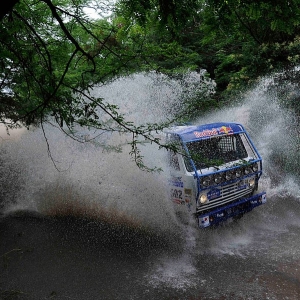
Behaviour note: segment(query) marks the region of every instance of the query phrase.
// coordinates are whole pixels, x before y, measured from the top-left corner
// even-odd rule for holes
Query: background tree
[[[239,91],[243,87],[271,71],[296,66],[299,62],[299,20],[300,6],[299,0],[285,2],[268,0],[254,1],[186,0],[182,1],[156,0],[118,0],[112,8],[105,2],[102,7],[94,7],[103,13],[109,9],[113,12],[109,18],[102,17],[96,20],[90,20],[83,9],[93,3],[87,0],[42,0],[38,1],[28,0],[12,1],[4,0],[1,13],[0,46],[0,121],[9,128],[23,124],[42,124],[53,117],[60,127],[72,134],[74,125],[94,127],[101,130],[132,134],[133,155],[137,160],[137,136],[141,136],[159,144],[161,142],[151,134],[172,122],[165,124],[145,124],[141,126],[128,122],[114,103],[107,103],[105,99],[92,97],[90,93],[95,85],[102,84],[120,76],[140,71],[155,70],[183,82],[187,71],[206,69],[211,79],[217,82],[217,93],[212,96],[219,101],[207,101],[212,94],[198,91],[190,98],[184,99],[187,111],[180,112],[187,119],[198,114],[200,110],[209,109],[220,103],[219,99],[227,101],[231,91]],[[94,117],[101,111],[101,118]],[[297,109],[298,105],[290,106]]]
[[[299,1],[271,1],[267,0],[259,1],[225,1],[207,0],[203,11],[204,21],[204,25],[202,28],[204,36],[203,45],[211,46],[214,42],[216,51],[215,70],[215,76],[221,90],[226,90],[238,89],[244,84],[250,83],[254,80],[275,70],[287,69],[299,63],[298,57],[295,57],[295,53],[299,50],[298,40],[299,30]]]
[[[211,77],[216,80],[218,93],[217,97],[228,98],[228,93],[256,80],[256,78],[276,70],[286,69],[299,63],[299,59],[297,55],[299,48],[298,38],[299,32],[299,25],[300,1],[296,0],[286,2],[266,0],[252,1],[245,0],[239,1],[201,0],[179,1],[152,0],[144,1],[142,6],[137,5],[135,0],[119,0],[118,4],[122,14],[127,13],[137,22],[144,27],[156,21],[163,27],[161,36],[157,29],[156,34],[162,39],[160,43],[165,42],[169,44],[172,39],[194,59],[191,65],[196,65],[199,69],[204,68],[208,71]]]
[[[160,63],[158,57],[166,57],[171,61],[175,56],[183,57],[177,44],[165,44],[161,47],[151,43],[150,38],[152,33],[137,26],[120,23],[118,19],[111,21],[104,17],[91,21],[82,9],[89,5],[89,1],[83,0],[70,1],[66,0],[57,1],[45,0],[38,1],[22,0],[15,5],[11,11],[2,18],[2,25],[0,33],[0,67],[1,71],[0,92],[0,122],[11,128],[24,124],[28,126],[32,124],[39,124],[43,127],[43,123],[54,119],[60,128],[81,142],[81,138],[74,135],[73,127],[77,125],[92,127],[98,130],[131,134],[132,155],[140,167],[147,168],[143,164],[138,147],[138,137],[140,136],[161,145],[160,140],[152,134],[169,125],[173,120],[163,124],[151,124],[137,125],[127,120],[114,103],[107,103],[104,99],[91,96],[90,92],[96,85],[108,82],[119,76],[142,70],[157,69],[163,67],[164,62]],[[124,26],[131,27],[129,34],[124,34]]]

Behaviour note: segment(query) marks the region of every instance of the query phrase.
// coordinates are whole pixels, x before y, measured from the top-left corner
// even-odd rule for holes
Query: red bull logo
[[[219,134],[226,134],[233,133],[233,131],[231,127],[223,126],[220,128],[219,129]]]
[[[195,131],[194,134],[197,138],[209,137],[214,136],[221,134],[228,134],[233,133],[233,129],[231,127],[223,126],[219,128],[214,128],[210,130],[208,129],[205,130],[200,132],[199,131]]]

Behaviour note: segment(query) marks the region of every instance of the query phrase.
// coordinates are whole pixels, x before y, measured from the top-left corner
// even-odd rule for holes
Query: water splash
[[[1,142],[0,147],[1,156],[0,175],[8,180],[0,182],[2,191],[0,202],[5,205],[6,211],[23,210],[33,210],[47,215],[58,216],[70,215],[74,217],[97,219],[133,227],[148,226],[155,230],[166,232],[171,239],[182,237],[175,242],[181,245],[175,247],[173,243],[168,244],[168,250],[157,258],[150,260],[143,274],[150,288],[170,288],[180,291],[207,289],[210,294],[220,295],[220,290],[229,296],[240,287],[240,276],[244,277],[244,269],[239,269],[239,264],[250,269],[252,260],[256,261],[256,266],[265,270],[259,259],[270,264],[278,260],[293,260],[293,257],[300,257],[299,246],[291,240],[296,237],[287,235],[291,226],[300,228],[300,187],[294,170],[300,167],[298,146],[294,139],[298,131],[295,114],[281,107],[276,93],[271,87],[275,84],[273,78],[269,77],[261,80],[257,86],[247,92],[232,106],[215,111],[196,120],[200,123],[223,121],[238,122],[244,124],[263,158],[264,173],[260,188],[267,191],[268,202],[247,215],[237,223],[231,223],[217,229],[200,231],[191,223],[187,226],[178,224],[173,213],[171,203],[166,200],[167,168],[165,164],[164,153],[148,145],[143,149],[146,161],[166,169],[162,174],[151,174],[140,171],[131,160],[128,154],[130,149],[125,146],[122,153],[107,152],[97,145],[76,143],[68,138],[57,129],[50,126],[45,127],[53,159],[62,171],[58,173],[47,153],[47,146],[41,130],[37,129],[24,132],[18,140]],[[153,74],[149,77],[139,74],[129,78],[121,79],[110,85],[94,92],[108,99],[118,99],[121,109],[129,119],[139,122],[150,121],[162,121],[180,109],[182,88],[175,82],[155,79]],[[124,142],[118,136],[106,135],[102,142]],[[258,283],[252,281],[253,299],[257,299]],[[248,293],[251,283],[247,280],[243,286]],[[232,261],[236,265],[229,265]]]
[[[1,143],[2,158],[6,163],[1,165],[1,175],[8,174],[9,170],[15,168],[19,170],[10,181],[16,184],[3,183],[6,191],[0,203],[5,203],[7,211],[22,209],[36,210],[46,214],[72,214],[95,217],[95,212],[102,216],[103,210],[118,214],[128,222],[127,218],[131,218],[133,223],[140,223],[162,228],[181,230],[175,219],[171,205],[167,200],[167,169],[163,151],[159,151],[156,147],[148,145],[142,150],[147,163],[162,167],[166,171],[161,174],[150,174],[140,171],[131,160],[129,154],[130,148],[125,146],[122,153],[106,152],[102,148],[92,144],[79,144],[68,138],[56,128],[48,125],[45,129],[52,156],[61,172],[57,172],[47,153],[47,146],[41,130],[35,129],[25,132],[15,141]],[[262,187],[273,201],[286,197],[299,201],[299,184],[296,178],[289,170],[293,170],[300,166],[298,148],[294,138],[298,131],[295,114],[280,107],[276,93],[269,87],[276,84],[272,77],[266,77],[254,88],[250,90],[232,106],[215,111],[196,120],[200,123],[223,121],[244,123],[263,158],[265,171],[262,181]],[[191,73],[186,79],[187,88],[180,85],[178,81],[168,79],[161,75],[151,73],[150,75],[140,74],[118,80],[107,86],[101,87],[94,91],[95,95],[100,96],[119,105],[121,111],[128,119],[140,124],[146,122],[159,122],[171,117],[182,108],[182,92],[187,91],[192,94],[192,89],[197,83],[201,84],[200,74]],[[101,144],[125,142],[118,136],[108,134],[100,136]],[[241,249],[249,244],[248,240],[240,239],[237,243]],[[268,214],[268,208],[263,208],[256,214]],[[97,133],[88,132],[92,135]],[[252,221],[250,216],[249,225]]]
[[[300,187],[297,175],[294,171],[300,168],[299,144],[296,142],[299,137],[297,118],[293,112],[284,108],[280,103],[273,77],[265,77],[255,87],[244,94],[242,98],[236,100],[233,106],[217,111],[200,118],[199,123],[227,121],[242,123],[246,128],[263,159],[264,174],[260,182],[260,189],[266,191],[268,200],[267,204],[246,215],[236,224],[230,224],[226,227],[220,228],[214,231],[199,234],[199,243],[198,253],[209,253],[217,255],[233,255],[241,257],[248,256],[250,252],[261,248],[264,253],[268,246],[259,239],[260,234],[275,235],[288,231],[289,226],[299,226],[300,206]],[[259,245],[256,241],[260,241]],[[204,243],[205,247],[201,247]]]
[[[293,171],[300,166],[299,154],[296,141],[299,131],[296,117],[293,112],[286,109],[280,105],[278,96],[272,87],[274,80],[270,77],[266,77],[259,82],[256,87],[250,90],[232,106],[215,111],[198,119],[197,123],[226,122],[236,122],[244,124],[263,158],[264,173],[260,183],[260,189],[266,191],[268,196],[267,204],[246,215],[237,223],[230,223],[225,226],[212,230],[200,231],[190,231],[183,227],[181,229],[186,236],[185,249],[183,254],[175,259],[167,259],[160,263],[152,270],[153,284],[157,285],[159,283],[183,289],[192,288],[195,284],[200,287],[202,282],[206,282],[208,277],[200,272],[194,259],[208,256],[210,260],[224,259],[228,256],[246,260],[255,255],[272,257],[276,260],[279,252],[288,256],[299,252],[297,244],[292,245],[288,242],[284,244],[275,242],[280,237],[287,234],[291,226],[300,227],[300,188],[298,179]],[[206,270],[207,261],[203,261],[200,265]],[[192,247],[190,247],[189,240],[195,239]],[[270,244],[274,251],[270,252]]]
[[[205,285],[206,279],[204,276],[199,279],[198,271],[194,261],[194,254],[196,250],[196,238],[198,234],[198,230],[195,226],[191,219],[190,224],[181,225],[181,229],[185,234],[183,241],[183,249],[177,249],[177,251],[172,251],[171,256],[169,252],[167,255],[161,257],[152,267],[146,277],[147,280],[153,287],[166,286],[179,291],[184,291]]]
[[[57,128],[49,124],[44,126],[44,132],[40,129],[33,129],[22,134],[19,139],[9,143],[5,142],[1,144],[2,158],[17,165],[21,173],[16,175],[12,180],[18,184],[5,186],[6,194],[16,194],[13,200],[8,198],[0,202],[5,204],[6,212],[17,210],[33,210],[48,215],[64,215],[69,214],[78,216],[94,218],[98,217],[103,218],[103,214],[108,214],[112,220],[116,216],[126,222],[159,228],[169,229],[177,226],[171,205],[167,200],[167,172],[151,174],[139,170],[129,156],[130,148],[126,143],[126,138],[113,134],[103,134],[99,136],[98,141],[104,148],[95,143],[80,144],[67,137]],[[131,77],[120,79],[107,86],[100,87],[94,91],[95,95],[118,105],[128,121],[133,121],[137,124],[149,122],[163,122],[172,117],[180,108],[180,99],[183,89],[176,80],[169,80],[166,76],[151,74],[147,76],[143,74],[137,74]],[[151,167],[158,166],[166,170],[165,159],[163,151],[158,151],[157,146],[148,144],[143,149],[145,163]],[[115,145],[124,144],[122,153],[106,151],[105,146],[111,144]],[[97,136],[98,132],[77,129],[79,135]],[[200,75],[192,74],[187,80],[192,86],[197,79],[200,83]],[[44,133],[45,133],[53,161],[47,156],[48,151]],[[3,164],[2,172],[3,176],[8,171]],[[184,91],[188,90],[185,86]]]

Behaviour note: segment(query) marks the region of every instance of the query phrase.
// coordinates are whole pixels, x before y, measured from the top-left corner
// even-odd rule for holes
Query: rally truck
[[[239,218],[256,207],[266,203],[266,193],[259,190],[259,183],[262,173],[262,159],[242,124],[232,123],[213,123],[204,125],[190,126],[176,126],[165,131],[167,142],[172,150],[168,151],[168,160],[170,168],[170,199],[174,203],[176,214],[189,214],[195,218],[199,227],[203,228],[222,224],[229,219],[234,220]]]

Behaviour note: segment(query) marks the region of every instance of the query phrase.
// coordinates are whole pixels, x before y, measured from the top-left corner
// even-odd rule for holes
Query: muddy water
[[[27,212],[12,214],[1,220],[1,273],[0,278],[2,295],[15,295],[11,299],[180,299],[299,299],[300,261],[300,252],[298,243],[299,229],[299,209],[297,205],[283,214],[281,205],[274,205],[272,209],[263,209],[254,211],[237,224],[230,224],[222,228],[199,233],[190,228],[181,228],[179,232],[169,232],[140,227],[72,217],[46,217]],[[284,205],[291,205],[294,201],[287,200]]]
[[[5,299],[300,299],[300,249],[299,245],[300,223],[300,193],[298,180],[288,168],[283,167],[282,158],[291,160],[296,167],[299,162],[296,147],[292,142],[293,126],[293,115],[280,109],[273,98],[264,90],[264,83],[245,95],[244,102],[237,105],[201,118],[198,122],[231,121],[242,122],[247,127],[264,160],[264,174],[260,188],[267,191],[268,203],[257,208],[236,223],[229,223],[219,228],[199,231],[192,222],[188,225],[178,224],[171,205],[166,199],[167,172],[151,174],[138,170],[128,156],[129,149],[125,147],[122,153],[107,152],[95,144],[77,144],[49,125],[45,128],[55,166],[47,154],[47,147],[41,130],[26,131],[18,140],[1,143],[1,201],[3,214],[0,221],[0,298]],[[153,97],[173,99],[168,88],[165,93],[154,92],[147,79],[139,80],[139,93]],[[147,161],[164,167],[164,156],[154,148],[146,146],[143,152]],[[127,99],[126,106],[139,115],[133,108],[135,94],[118,93]],[[120,81],[117,87],[105,92],[124,90]],[[102,141],[108,142],[118,138],[107,135]],[[155,116],[159,109],[154,100]],[[126,89],[130,92],[130,84],[126,82]],[[137,82],[133,80],[132,84],[137,89]],[[266,105],[272,113],[265,110]]]

